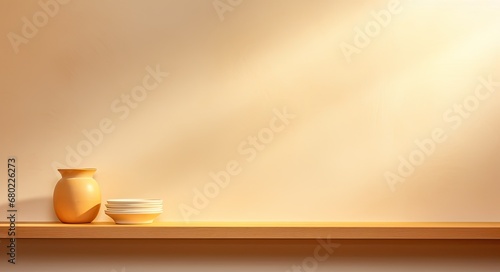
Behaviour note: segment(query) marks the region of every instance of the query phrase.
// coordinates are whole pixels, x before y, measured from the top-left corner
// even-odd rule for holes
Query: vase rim
[[[60,168],[56,170],[60,171],[95,171],[98,169],[96,168]]]

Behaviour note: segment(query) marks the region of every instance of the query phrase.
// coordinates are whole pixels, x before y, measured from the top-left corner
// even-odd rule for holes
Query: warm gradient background
[[[53,221],[52,192],[59,177],[53,165],[99,168],[96,177],[102,189],[103,199],[141,197],[164,199],[165,210],[159,221],[184,221],[179,206],[192,205],[195,192],[213,181],[209,173],[222,171],[229,161],[236,160],[243,170],[197,214],[188,218],[193,221],[500,221],[500,86],[458,124],[457,113],[448,112],[473,94],[482,77],[500,81],[500,1],[400,1],[397,14],[365,46],[347,59],[340,47],[346,43],[353,45],[357,29],[373,21],[373,13],[387,8],[389,1],[337,1],[244,0],[219,18],[211,0],[185,1],[70,1],[59,8],[28,42],[13,48],[8,35],[12,32],[21,36],[24,16],[31,21],[34,14],[43,10],[37,1],[2,0],[0,4],[0,69],[0,159],[0,177],[6,177],[6,158],[13,155],[18,158],[18,199],[19,221]],[[397,174],[401,156],[406,158],[418,148],[414,141],[429,138],[435,129],[442,129],[447,137],[405,181],[391,189],[384,176],[388,170]],[[237,147],[249,137],[268,127],[275,110],[285,109],[296,117],[249,162]],[[170,74],[125,116],[113,110],[113,103],[142,83],[148,65]],[[77,163],[67,162],[67,148],[75,149],[85,138],[82,130],[93,131],[106,118],[112,121],[113,129]],[[109,271],[109,263],[91,271]],[[0,195],[6,196],[6,184],[1,182]],[[102,211],[97,221],[111,220]],[[5,208],[7,197],[0,197],[0,205]],[[21,263],[27,265],[30,256],[27,252]],[[446,113],[455,118],[453,122],[442,117]],[[214,262],[225,260],[222,253]],[[243,266],[251,260],[240,260]]]

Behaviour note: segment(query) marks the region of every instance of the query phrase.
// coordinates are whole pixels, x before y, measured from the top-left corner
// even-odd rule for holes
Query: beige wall
[[[19,219],[25,221],[56,221],[51,204],[52,191],[59,177],[55,167],[98,167],[97,179],[103,192],[103,200],[120,197],[152,197],[165,199],[165,211],[160,221],[500,221],[500,216],[500,154],[500,65],[500,1],[291,1],[287,0],[197,1],[71,1],[67,3],[27,1],[0,1],[0,60],[0,125],[0,158],[17,155],[19,175],[18,201]],[[230,162],[237,163],[227,187],[219,188],[209,173],[220,173]],[[110,271],[104,267],[121,266],[120,256],[112,260],[102,259],[106,266],[95,267],[95,271]],[[259,134],[266,143],[253,149],[247,139]],[[24,264],[37,257],[33,246],[27,246]],[[149,77],[148,68],[169,74],[165,77],[157,75],[158,83]],[[400,157],[420,164],[415,167],[401,167]],[[215,190],[205,202],[198,198],[207,188]],[[238,259],[230,262],[243,266],[254,260]],[[274,260],[263,258],[262,265],[274,266]],[[97,221],[111,220],[102,211]],[[136,95],[128,105],[123,95]],[[90,142],[83,131],[97,137]],[[426,154],[415,143],[426,144]],[[6,176],[6,166],[0,168],[0,176]],[[287,111],[291,119],[278,118]],[[1,197],[0,203],[4,208],[7,198]],[[0,195],[5,195],[6,186],[1,186]],[[373,37],[366,36],[366,26]]]

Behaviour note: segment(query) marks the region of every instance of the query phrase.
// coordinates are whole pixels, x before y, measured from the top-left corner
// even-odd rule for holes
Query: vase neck
[[[93,176],[96,171],[96,169],[94,168],[81,168],[77,169],[58,169],[62,177],[67,178],[87,177],[93,177]]]

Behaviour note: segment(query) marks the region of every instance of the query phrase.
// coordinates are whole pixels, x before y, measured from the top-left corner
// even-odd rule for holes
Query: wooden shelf
[[[191,223],[169,223],[165,222],[146,225],[117,225],[113,223],[72,224],[52,223],[16,223],[16,238],[53,239],[79,239],[83,238],[92,239],[323,239],[327,238],[334,239],[500,239],[500,223],[368,223],[285,223],[227,222],[209,223],[205,222]],[[8,224],[0,223],[0,238],[13,238],[8,236]]]

